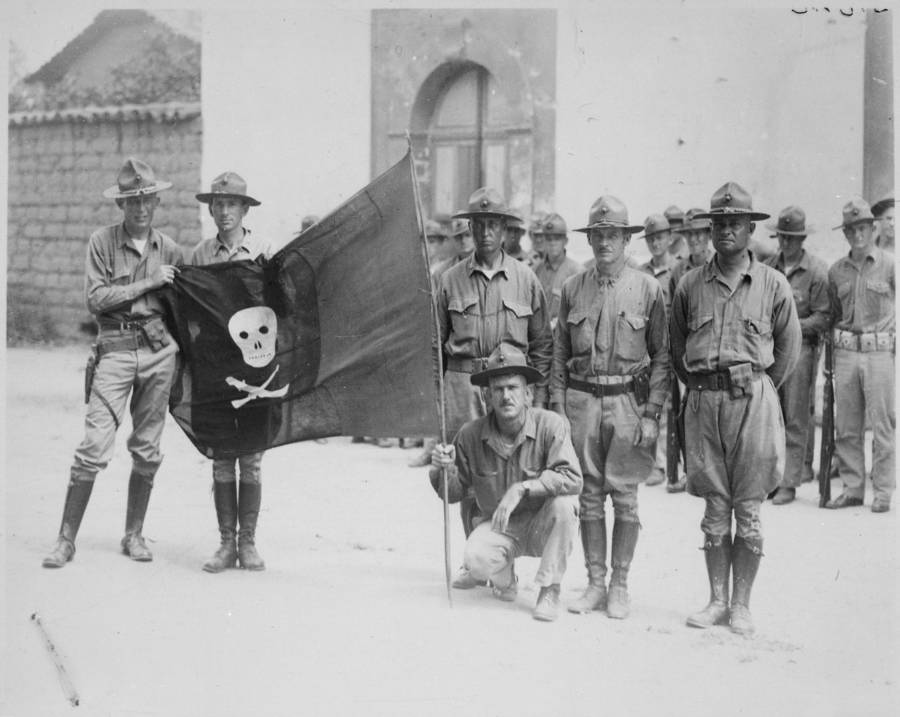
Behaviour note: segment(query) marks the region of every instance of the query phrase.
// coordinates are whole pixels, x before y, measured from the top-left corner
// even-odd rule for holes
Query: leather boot
[[[540,621],[554,621],[558,618],[558,613],[560,586],[558,583],[540,587],[539,594],[533,614],[534,619]]]
[[[132,470],[129,480],[126,516],[125,534],[121,542],[122,551],[135,561],[144,562],[152,561],[152,554],[147,547],[142,534],[142,529],[153,484],[153,474],[143,474]]]
[[[238,557],[241,567],[250,570],[265,570],[265,563],[258,553],[255,546],[255,533],[261,501],[261,483],[240,481],[239,486],[238,511],[240,527],[238,534]]]
[[[582,520],[580,524],[581,530],[581,537],[588,579],[588,584],[582,596],[568,606],[567,611],[578,614],[587,614],[595,610],[606,610],[607,594],[605,581],[607,570],[606,560],[607,540],[605,520],[596,520],[586,521]]]
[[[42,566],[46,568],[60,568],[73,559],[75,552],[75,546],[74,542],[94,485],[94,480],[77,480],[72,476],[68,485],[62,518],[57,541],[52,551],[43,559]]]
[[[714,625],[720,625],[727,624],[729,617],[729,576],[731,565],[732,546],[731,534],[719,537],[707,535],[704,545],[705,558],[710,587],[710,596],[708,605],[702,610],[688,617],[686,622],[688,626],[699,628],[708,628]]]
[[[636,522],[626,522],[616,519],[613,530],[611,552],[611,562],[612,568],[607,605],[607,616],[616,619],[626,619],[629,614],[629,597],[627,591],[627,576],[636,545],[640,528],[640,524]]]
[[[754,633],[754,627],[749,609],[749,602],[752,586],[756,576],[762,554],[762,540],[747,540],[741,537],[735,537],[733,542],[732,559],[733,587],[730,620],[730,630],[738,635],[749,636]]]
[[[213,573],[217,573],[229,568],[235,567],[237,560],[236,532],[238,516],[237,487],[235,481],[213,481],[213,495],[221,541],[220,545],[212,557],[204,563],[202,570]]]

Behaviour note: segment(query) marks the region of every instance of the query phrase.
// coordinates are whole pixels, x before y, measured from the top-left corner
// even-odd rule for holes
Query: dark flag
[[[437,433],[434,342],[430,283],[417,219],[410,154],[329,215],[285,246],[269,261],[227,263],[182,268],[168,294],[171,323],[183,352],[183,367],[174,384],[170,412],[197,448],[208,457],[229,457],[297,441],[334,435],[399,436]]]

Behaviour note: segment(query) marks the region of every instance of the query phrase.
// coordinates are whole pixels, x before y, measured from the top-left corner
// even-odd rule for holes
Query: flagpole
[[[439,396],[440,439],[442,445],[446,445],[446,410],[442,348],[440,344],[439,327],[433,284],[429,270],[428,282],[431,287],[431,306],[433,334],[437,334],[435,342],[437,346],[437,372]],[[448,472],[445,466],[442,471],[442,498],[443,516],[445,579],[448,603],[452,608],[450,538],[449,521]],[[430,265],[427,241],[425,234],[423,216],[416,174],[412,158],[412,144],[408,128],[406,134],[410,159],[410,165],[416,212],[427,272]]]

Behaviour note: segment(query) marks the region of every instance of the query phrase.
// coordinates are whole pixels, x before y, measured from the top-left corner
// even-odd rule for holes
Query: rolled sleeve
[[[579,495],[582,489],[583,481],[577,457],[571,439],[570,425],[567,419],[552,413],[548,413],[543,442],[547,446],[546,467],[537,478],[549,495]]]

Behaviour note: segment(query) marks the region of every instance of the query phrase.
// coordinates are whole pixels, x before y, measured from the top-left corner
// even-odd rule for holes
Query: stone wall
[[[34,340],[76,340],[94,332],[94,324],[84,300],[84,268],[87,240],[96,228],[121,221],[122,213],[113,200],[103,198],[102,191],[113,184],[125,157],[136,156],[152,166],[158,178],[173,182],[173,188],[160,194],[162,200],[155,216],[155,226],[187,248],[200,241],[200,206],[194,196],[201,186],[202,125],[199,104],[170,104],[135,107],[97,108],[9,115],[9,143],[7,321],[8,341]]]

